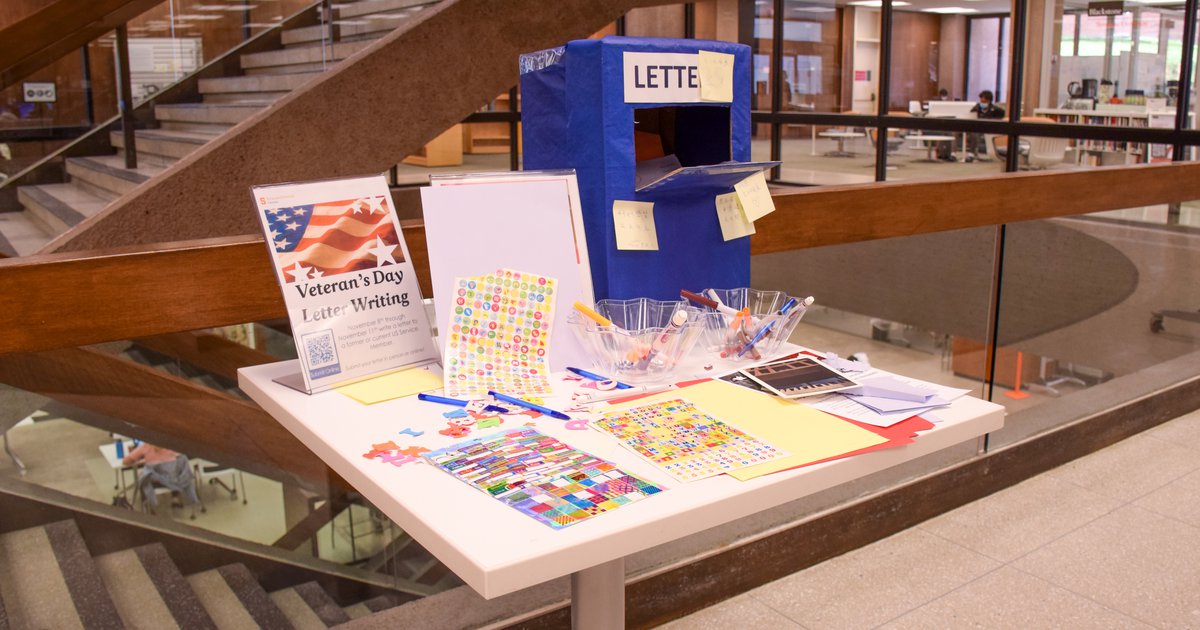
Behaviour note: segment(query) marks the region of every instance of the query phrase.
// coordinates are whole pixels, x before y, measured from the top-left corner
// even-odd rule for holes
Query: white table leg
[[[623,557],[615,560],[573,573],[571,577],[572,619],[572,629],[577,630],[620,630],[624,628],[625,612],[624,581],[625,574]]]

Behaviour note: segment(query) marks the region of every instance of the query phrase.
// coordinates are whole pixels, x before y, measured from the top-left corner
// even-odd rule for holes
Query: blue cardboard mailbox
[[[718,41],[617,37],[569,42],[566,46],[520,56],[524,165],[529,170],[574,168],[577,172],[596,299],[624,299],[638,297],[679,300],[679,289],[749,286],[749,238],[723,240],[715,208],[715,195],[731,192],[735,183],[770,164],[728,164],[750,160],[750,47]],[[614,200],[652,201],[659,251],[617,250],[612,210]],[[732,99],[703,99],[699,84],[699,50],[732,55]],[[637,185],[639,162],[644,178],[646,165],[673,162],[672,155],[679,161],[653,177],[653,184]]]

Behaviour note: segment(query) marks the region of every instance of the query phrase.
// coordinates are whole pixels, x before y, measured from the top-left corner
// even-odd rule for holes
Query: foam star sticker
[[[371,254],[375,256],[377,260],[377,267],[383,266],[386,263],[395,264],[396,262],[392,252],[396,249],[397,245],[388,245],[384,244],[381,238],[376,237],[375,247],[368,250]]]
[[[310,279],[311,268],[305,267],[301,263],[296,263],[292,270],[285,270],[285,273],[291,274],[293,282],[297,282]]]

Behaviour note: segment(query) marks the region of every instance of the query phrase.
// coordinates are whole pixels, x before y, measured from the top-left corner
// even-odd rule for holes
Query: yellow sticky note
[[[613,215],[617,250],[659,250],[653,214],[653,203],[615,200],[613,204]]]
[[[699,51],[698,68],[700,83],[700,96],[702,101],[715,102],[733,102],[733,75],[734,55],[730,54],[705,51]]]
[[[764,173],[760,171],[735,184],[735,189],[747,220],[753,222],[775,210],[766,181]]]
[[[387,374],[340,387],[334,390],[364,404],[372,404],[436,389],[443,387],[443,377],[439,369],[434,366],[421,366]]]
[[[747,220],[736,192],[716,196],[716,209],[724,241],[726,241],[754,234],[755,230],[753,223]]]
[[[790,456],[726,473],[742,481],[884,443],[887,439],[836,417],[800,404],[718,380],[714,380],[681,389],[665,392],[616,407],[626,408],[678,398],[689,400],[700,410],[784,451],[789,452]]]

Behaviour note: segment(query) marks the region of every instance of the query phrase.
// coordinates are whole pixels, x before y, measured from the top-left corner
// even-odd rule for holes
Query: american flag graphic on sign
[[[390,217],[385,196],[372,197],[266,210],[270,237],[279,262],[288,282],[296,282],[404,262],[395,227]]]

